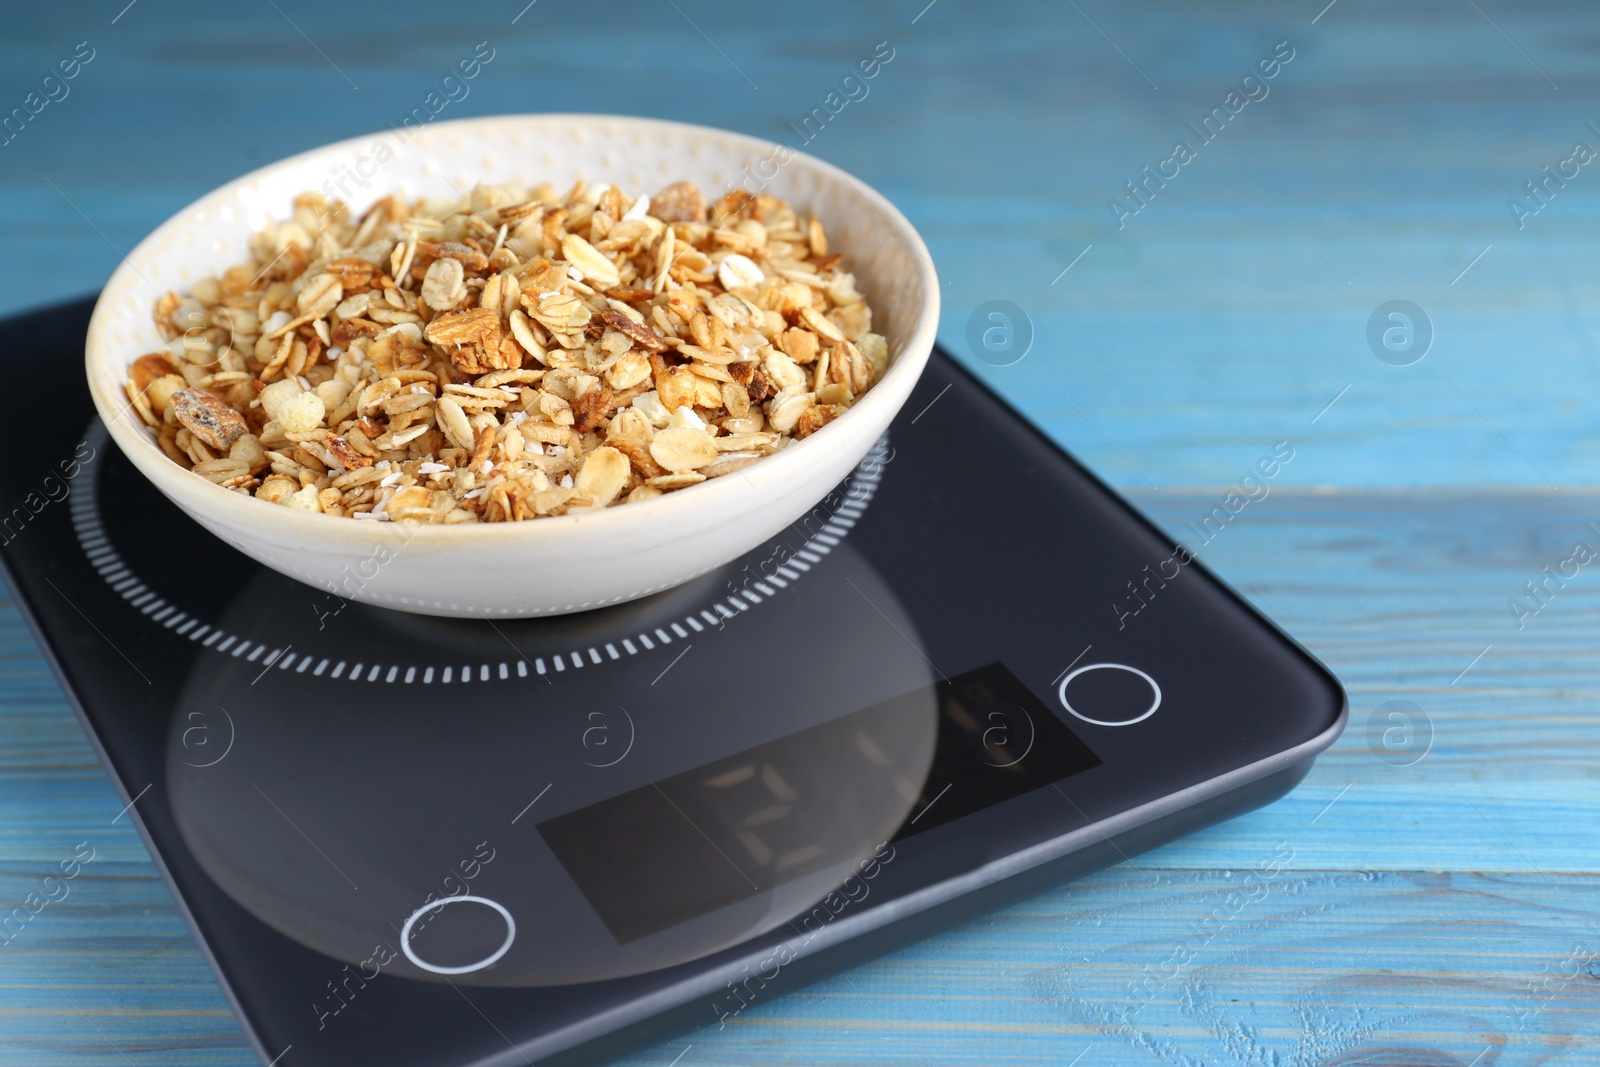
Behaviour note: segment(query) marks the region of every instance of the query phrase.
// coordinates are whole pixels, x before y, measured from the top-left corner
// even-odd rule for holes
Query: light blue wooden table
[[[625,7],[552,0],[441,4],[101,0],[7,11],[0,43],[0,113],[18,106],[83,41],[94,56],[0,151],[0,312],[91,292],[145,232],[208,187],[283,154],[399,121],[480,40],[496,55],[449,118],[505,111],[584,110],[660,115],[780,138],[883,40],[895,58],[809,147],[889,194],[924,233],[946,282],[942,340],[1031,417],[1174,532],[1210,508],[1278,440],[1297,450],[1279,481],[1201,553],[1228,581],[1330,663],[1351,692],[1352,726],[1299,790],[1271,808],[1178,843],[627,1061],[634,1064],[1447,1065],[1481,1067],[1600,1063],[1600,572],[1585,567],[1520,626],[1507,602],[1600,533],[1600,165],[1575,162],[1575,141],[1600,152],[1600,11],[1586,3],[1428,2],[974,4],[969,0],[757,5],[668,0]],[[0,608],[0,904],[9,909],[84,840],[98,852],[73,889],[0,952],[0,1065],[251,1064],[238,1028],[17,613]],[[968,318],[993,299],[1024,310],[1032,351],[1015,365],[967,346]],[[1375,309],[1411,300],[1431,323],[1431,348],[1394,353],[1366,337]],[[1411,734],[1389,733],[1386,703],[1413,704]],[[1268,81],[1240,83],[1259,61],[1293,52]],[[1207,142],[1189,128],[1218,107],[1229,118]],[[1168,164],[1181,138],[1194,158]]]

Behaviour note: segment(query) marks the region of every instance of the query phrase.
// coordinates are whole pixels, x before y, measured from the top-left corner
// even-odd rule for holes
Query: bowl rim
[[[669,519],[689,509],[712,515],[755,490],[782,492],[786,473],[800,464],[824,460],[819,451],[840,439],[835,427],[876,417],[886,426],[909,395],[927,361],[936,338],[941,300],[936,267],[921,236],[895,205],[875,189],[838,166],[791,148],[792,159],[854,189],[909,246],[925,298],[885,375],[838,419],[749,468],[762,475],[762,487],[746,479],[718,478],[644,501],[521,522],[441,524],[403,523],[408,548],[486,547],[534,537],[559,538],[580,526],[593,535],[599,526]],[[107,336],[115,305],[134,282],[140,255],[184,226],[192,214],[281,169],[308,164],[327,154],[369,146],[384,131],[373,131],[321,145],[271,162],[208,191],[170,216],[123,257],[102,289],[93,310],[85,340],[85,372],[96,413],[131,464],[168,496],[180,497],[184,506],[253,527],[264,536],[278,532],[298,543],[372,536],[373,528],[396,525],[284,508],[215,486],[175,463],[150,439],[143,426],[124,419],[132,407],[120,391],[109,397],[98,370],[114,366],[118,355]],[[772,148],[768,140],[715,127],[639,116],[568,113],[514,113],[447,120],[426,126],[428,132],[517,123],[564,126],[633,125],[740,143],[755,153]],[[605,131],[606,136],[621,139],[626,131]]]

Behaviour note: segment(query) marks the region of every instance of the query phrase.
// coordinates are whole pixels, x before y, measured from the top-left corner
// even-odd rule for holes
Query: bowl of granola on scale
[[[631,600],[693,579],[759,545],[811,509],[864,458],[908,397],[931,351],[940,305],[935,272],[923,242],[893,204],[840,170],[791,150],[725,131],[652,120],[582,115],[471,119],[354,138],[275,163],[211,192],[161,226],[123,261],[99,297],[86,342],[87,376],[99,416],[132,464],[199,524],[265,566],[342,597],[418,613],[471,617],[556,615]]]

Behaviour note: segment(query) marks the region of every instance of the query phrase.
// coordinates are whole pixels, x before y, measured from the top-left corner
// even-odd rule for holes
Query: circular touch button
[[[1067,711],[1080,720],[1099,726],[1118,727],[1140,722],[1150,717],[1160,706],[1162,695],[1160,687],[1153,678],[1142,670],[1119,663],[1098,663],[1079,667],[1065,676],[1058,690],[1061,703]]]
[[[418,967],[430,972],[445,975],[464,974],[487,968],[502,958],[509,950],[515,938],[516,928],[512,915],[503,905],[487,897],[465,894],[431,901],[415,911],[406,921],[401,932],[402,949],[409,960]]]

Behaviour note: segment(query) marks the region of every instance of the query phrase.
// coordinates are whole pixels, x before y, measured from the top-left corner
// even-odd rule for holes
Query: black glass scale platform
[[[1344,725],[1345,699],[1334,678],[941,352],[887,436],[845,483],[791,529],[724,569],[656,597],[596,612],[544,620],[477,622],[405,615],[329,597],[256,565],[177,512],[129,465],[96,422],[79,372],[88,301],[9,320],[4,369],[13,394],[50,398],[12,411],[32,461],[0,466],[0,550],[13,588],[264,1062],[292,1067],[373,1063],[402,1067],[598,1062],[679,1031],[721,1023],[785,991],[1042,888],[1265,803],[1290,790]],[[1136,616],[1112,608],[1132,595],[1149,600]]]

